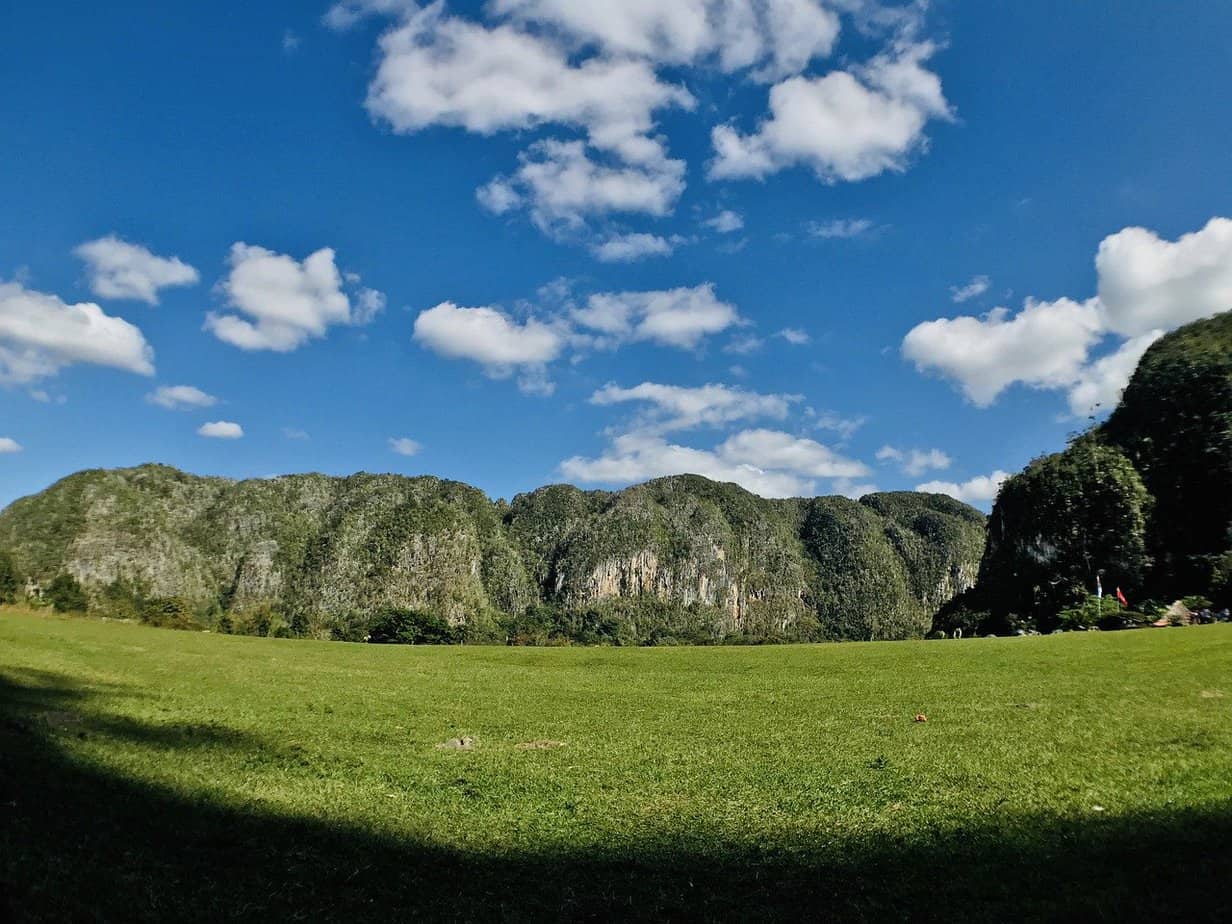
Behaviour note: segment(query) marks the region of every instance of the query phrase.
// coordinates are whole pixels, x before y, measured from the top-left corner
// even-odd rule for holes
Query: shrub
[[[45,597],[57,612],[85,612],[88,607],[88,599],[83,588],[73,576],[66,573],[62,573],[54,578],[45,592]]]
[[[1100,598],[1092,594],[1082,602],[1062,610],[1057,614],[1058,627],[1069,630],[1084,629],[1099,626],[1105,619],[1111,625],[1121,628],[1120,621],[1125,613],[1116,599],[1112,597]]]
[[[162,628],[185,629],[197,628],[191,605],[179,597],[154,597],[142,601],[139,612],[139,618],[146,624]]]
[[[16,602],[20,589],[19,581],[14,564],[10,555],[6,552],[0,552],[0,603],[9,604]]]
[[[458,640],[458,633],[447,621],[438,615],[424,612],[391,608],[382,611],[376,615],[369,628],[368,641],[375,644],[455,644]]]

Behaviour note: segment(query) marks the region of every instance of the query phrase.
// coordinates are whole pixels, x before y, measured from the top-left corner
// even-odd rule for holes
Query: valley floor
[[[18,920],[249,919],[721,919],[1230,920],[1232,901],[1232,626],[1006,639],[741,648],[563,649],[388,647],[219,636],[0,610],[0,906]]]

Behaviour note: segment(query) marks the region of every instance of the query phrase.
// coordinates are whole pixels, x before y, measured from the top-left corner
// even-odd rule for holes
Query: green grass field
[[[16,919],[134,919],[675,918],[1229,920],[1232,916],[1232,626],[1010,639],[744,648],[556,649],[386,647],[219,636],[37,615],[0,609],[0,886]],[[470,750],[439,747],[462,736],[474,737]]]

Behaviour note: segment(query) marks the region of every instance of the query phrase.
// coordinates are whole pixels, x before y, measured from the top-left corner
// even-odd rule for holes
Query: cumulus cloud
[[[863,477],[870,473],[865,463],[843,457],[832,449],[811,439],[794,436],[784,432],[765,429],[754,429],[739,432],[728,438],[718,449],[719,455],[724,459],[771,469],[779,469],[812,477],[845,479]]]
[[[1145,350],[1163,333],[1194,320],[1232,309],[1232,220],[1214,217],[1201,229],[1170,242],[1143,228],[1126,228],[1102,240],[1097,253],[1098,296],[1081,303],[1065,298],[1052,302],[1027,301],[1017,315],[1002,306],[982,316],[963,316],[926,322],[910,330],[903,342],[903,354],[921,370],[931,370],[955,381],[974,404],[987,407],[1008,386],[1019,382],[1036,388],[1067,389],[1070,409],[1078,417],[1114,406]],[[1122,338],[1108,354],[1091,361],[1090,352],[1110,334]]]
[[[963,303],[971,299],[979,297],[988,291],[991,282],[988,276],[982,275],[977,275],[964,285],[960,286],[952,286],[950,289],[952,302]]]
[[[1092,363],[1082,370],[1077,382],[1068,392],[1068,402],[1072,414],[1077,417],[1083,417],[1112,409],[1118,403],[1123,392],[1144,353],[1164,332],[1159,329],[1125,341],[1115,352]]]
[[[727,234],[741,230],[744,226],[744,221],[741,215],[731,210],[723,210],[716,215],[704,221],[703,225],[719,234]]]
[[[575,482],[618,485],[674,474],[697,474],[720,481],[737,483],[749,490],[767,497],[787,497],[816,494],[816,478],[834,478],[836,489],[848,487],[847,479],[867,474],[867,467],[858,461],[847,459],[822,444],[779,431],[762,429],[736,432],[713,449],[701,449],[670,443],[661,435],[646,431],[637,431],[616,436],[604,453],[595,458],[572,457],[561,464],[561,474]]]
[[[145,397],[149,403],[171,410],[212,407],[218,403],[218,399],[194,386],[186,385],[161,386]]]
[[[492,9],[531,26],[552,28],[577,45],[590,46],[619,57],[636,56],[666,65],[712,63],[727,72],[756,67],[755,79],[770,79],[802,71],[814,57],[829,55],[838,37],[841,25],[836,13],[818,0],[675,0],[671,4],[646,0],[623,0],[617,4],[605,0],[493,0]]]
[[[367,323],[384,305],[384,296],[375,290],[358,287],[359,277],[349,273],[345,279],[336,267],[334,249],[322,248],[301,261],[254,245],[238,242],[232,246],[229,256],[230,273],[217,287],[236,314],[209,313],[205,327],[221,340],[245,350],[293,351],[311,339],[324,337],[329,326]]]
[[[650,63],[625,57],[594,56],[573,64],[567,50],[554,40],[501,23],[492,27],[444,14],[442,4],[435,3],[407,17],[380,38],[380,60],[366,100],[370,112],[399,132],[410,133],[435,125],[459,127],[481,135],[553,124],[585,129],[594,147],[619,151],[635,162],[655,143],[647,138],[656,110],[670,106],[693,107],[693,98],[683,89],[660,81]]]
[[[1006,471],[997,470],[989,475],[978,476],[961,483],[941,481],[932,481],[917,485],[915,491],[927,493],[946,494],[960,501],[975,505],[985,505],[995,499],[1002,483],[1010,476]]]
[[[734,306],[719,300],[712,284],[706,283],[692,288],[682,287],[669,290],[596,294],[591,296],[584,307],[574,309],[570,314],[575,323],[597,334],[596,345],[609,346],[625,341],[647,341],[683,349],[694,349],[707,337],[744,323]]]
[[[525,206],[537,227],[549,234],[562,235],[577,231],[591,218],[612,213],[626,213],[662,216],[672,212],[685,187],[683,161],[669,159],[655,143],[635,162],[608,158],[608,163],[592,159],[583,141],[563,141],[548,139],[536,143],[520,156],[520,165],[512,176],[497,178],[480,189],[477,195],[481,204],[497,215]]]
[[[967,316],[921,323],[911,330],[903,341],[902,353],[922,371],[932,370],[956,381],[970,401],[981,407],[989,406],[1005,388],[1016,382],[1039,388],[1065,388],[1078,381],[1091,348],[1102,337],[1099,307],[1094,299],[1083,302],[1061,299],[1054,302],[1027,301],[1021,311],[1012,316],[1003,306],[979,317]]]
[[[154,374],[153,351],[138,328],[121,318],[109,316],[95,303],[67,304],[57,296],[28,289],[19,282],[0,282],[0,384],[26,384],[54,375],[65,367],[80,363],[105,366],[145,375]]]
[[[647,233],[628,233],[614,235],[594,243],[591,247],[591,251],[598,260],[605,263],[632,262],[651,256],[670,256],[674,251],[674,242],[661,236]]]
[[[199,281],[199,274],[195,268],[176,257],[167,258],[154,255],[147,248],[126,242],[112,234],[80,245],[73,252],[86,263],[91,291],[100,298],[140,300],[154,306],[159,302],[159,289],[171,287],[193,285]]]
[[[499,216],[524,209],[541,230],[558,240],[587,245],[602,259],[614,248],[591,242],[590,224],[610,213],[659,216],[673,213],[685,186],[685,163],[670,156],[657,122],[664,112],[696,109],[696,99],[675,79],[679,69],[693,67],[774,85],[770,113],[756,133],[745,137],[728,125],[715,129],[714,177],[761,176],[795,163],[808,163],[827,181],[858,178],[905,167],[911,153],[925,147],[924,123],[950,115],[936,76],[923,67],[934,47],[907,38],[918,30],[917,7],[888,16],[861,0],[624,0],[491,0],[470,16],[451,15],[441,1],[420,6],[407,0],[341,0],[326,13],[325,24],[341,31],[374,14],[394,20],[378,40],[377,65],[365,102],[371,116],[403,134],[443,125],[486,136],[500,132],[550,130],[556,137],[534,141],[513,172],[498,176],[476,191],[480,205]],[[817,60],[833,53],[841,30],[840,11],[851,15],[864,35],[898,35],[888,51],[862,65],[821,78],[800,76]],[[718,234],[739,230],[741,217],[729,210],[706,222]]]
[[[769,96],[770,114],[752,134],[745,135],[729,124],[714,127],[711,138],[715,154],[708,173],[712,179],[760,179],[785,168],[799,165],[811,168],[822,182],[858,181],[889,171],[904,171],[912,155],[927,145],[924,129],[930,120],[952,118],[938,77],[923,66],[936,49],[928,42],[903,42],[859,68],[831,72],[815,79],[796,75],[773,86]]]
[[[544,395],[551,393],[552,387],[544,371],[544,365],[558,357],[566,344],[567,337],[556,325],[545,323],[533,318],[520,322],[493,307],[460,307],[451,302],[444,302],[419,314],[414,325],[414,340],[445,358],[470,360],[479,363],[491,378],[507,378],[516,371],[521,373],[518,385],[527,393]]]
[[[790,394],[761,394],[721,384],[708,384],[697,388],[645,382],[626,389],[610,383],[595,392],[589,400],[595,405],[608,406],[627,403],[647,404],[651,410],[639,421],[638,429],[643,432],[662,433],[705,426],[720,427],[739,421],[760,418],[785,419],[792,405],[802,400],[802,396]]]
[[[0,454],[14,454],[23,451],[23,447],[15,440],[9,437],[0,437]]]
[[[636,433],[618,436],[601,456],[592,459],[576,456],[564,461],[559,468],[563,476],[572,481],[584,484],[624,485],[653,478],[677,474],[697,474],[722,482],[734,482],[757,494],[769,497],[803,496],[814,492],[814,482],[789,473],[767,471],[751,465],[727,461],[714,452],[669,443],[661,437]]]
[[[422,448],[420,443],[408,438],[403,437],[399,438],[391,438],[387,441],[391,451],[399,455],[410,457],[418,454]]]
[[[1138,337],[1156,329],[1169,330],[1198,319],[1232,310],[1232,219],[1217,217],[1211,219],[1201,230],[1183,235],[1174,242],[1161,239],[1155,232],[1139,227],[1127,228],[1102,240],[1096,256],[1096,267],[1099,278],[1099,299],[1108,330],[1129,337]]]
[[[811,236],[823,239],[851,239],[859,237],[873,230],[874,224],[870,219],[837,219],[824,222],[811,222],[806,225],[806,230]]]
[[[238,423],[227,421],[217,421],[204,423],[197,431],[198,435],[209,438],[232,440],[239,439],[245,435],[243,429]]]
[[[885,445],[878,450],[875,456],[879,462],[892,462],[898,465],[904,474],[913,477],[919,476],[930,470],[944,470],[950,467],[952,460],[946,453],[938,449],[921,450],[917,449],[901,450],[890,445]]]

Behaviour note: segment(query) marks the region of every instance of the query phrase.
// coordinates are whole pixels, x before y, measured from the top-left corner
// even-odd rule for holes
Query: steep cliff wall
[[[933,611],[972,583],[983,544],[983,516],[949,498],[908,494],[871,495],[857,502],[840,497],[770,502],[732,485],[691,476],[664,478],[618,492],[587,492],[565,485],[547,487],[498,505],[470,486],[430,477],[302,475],[240,482],[195,476],[154,465],[125,470],[80,472],[0,513],[0,550],[9,550],[19,571],[46,582],[59,573],[72,574],[95,596],[121,584],[149,596],[176,597],[237,612],[274,606],[318,636],[340,621],[385,607],[422,609],[489,633],[503,616],[518,615],[534,605],[605,614],[625,625],[628,638],[641,639],[675,625],[718,638],[734,635],[806,639],[911,637],[926,632]]]

